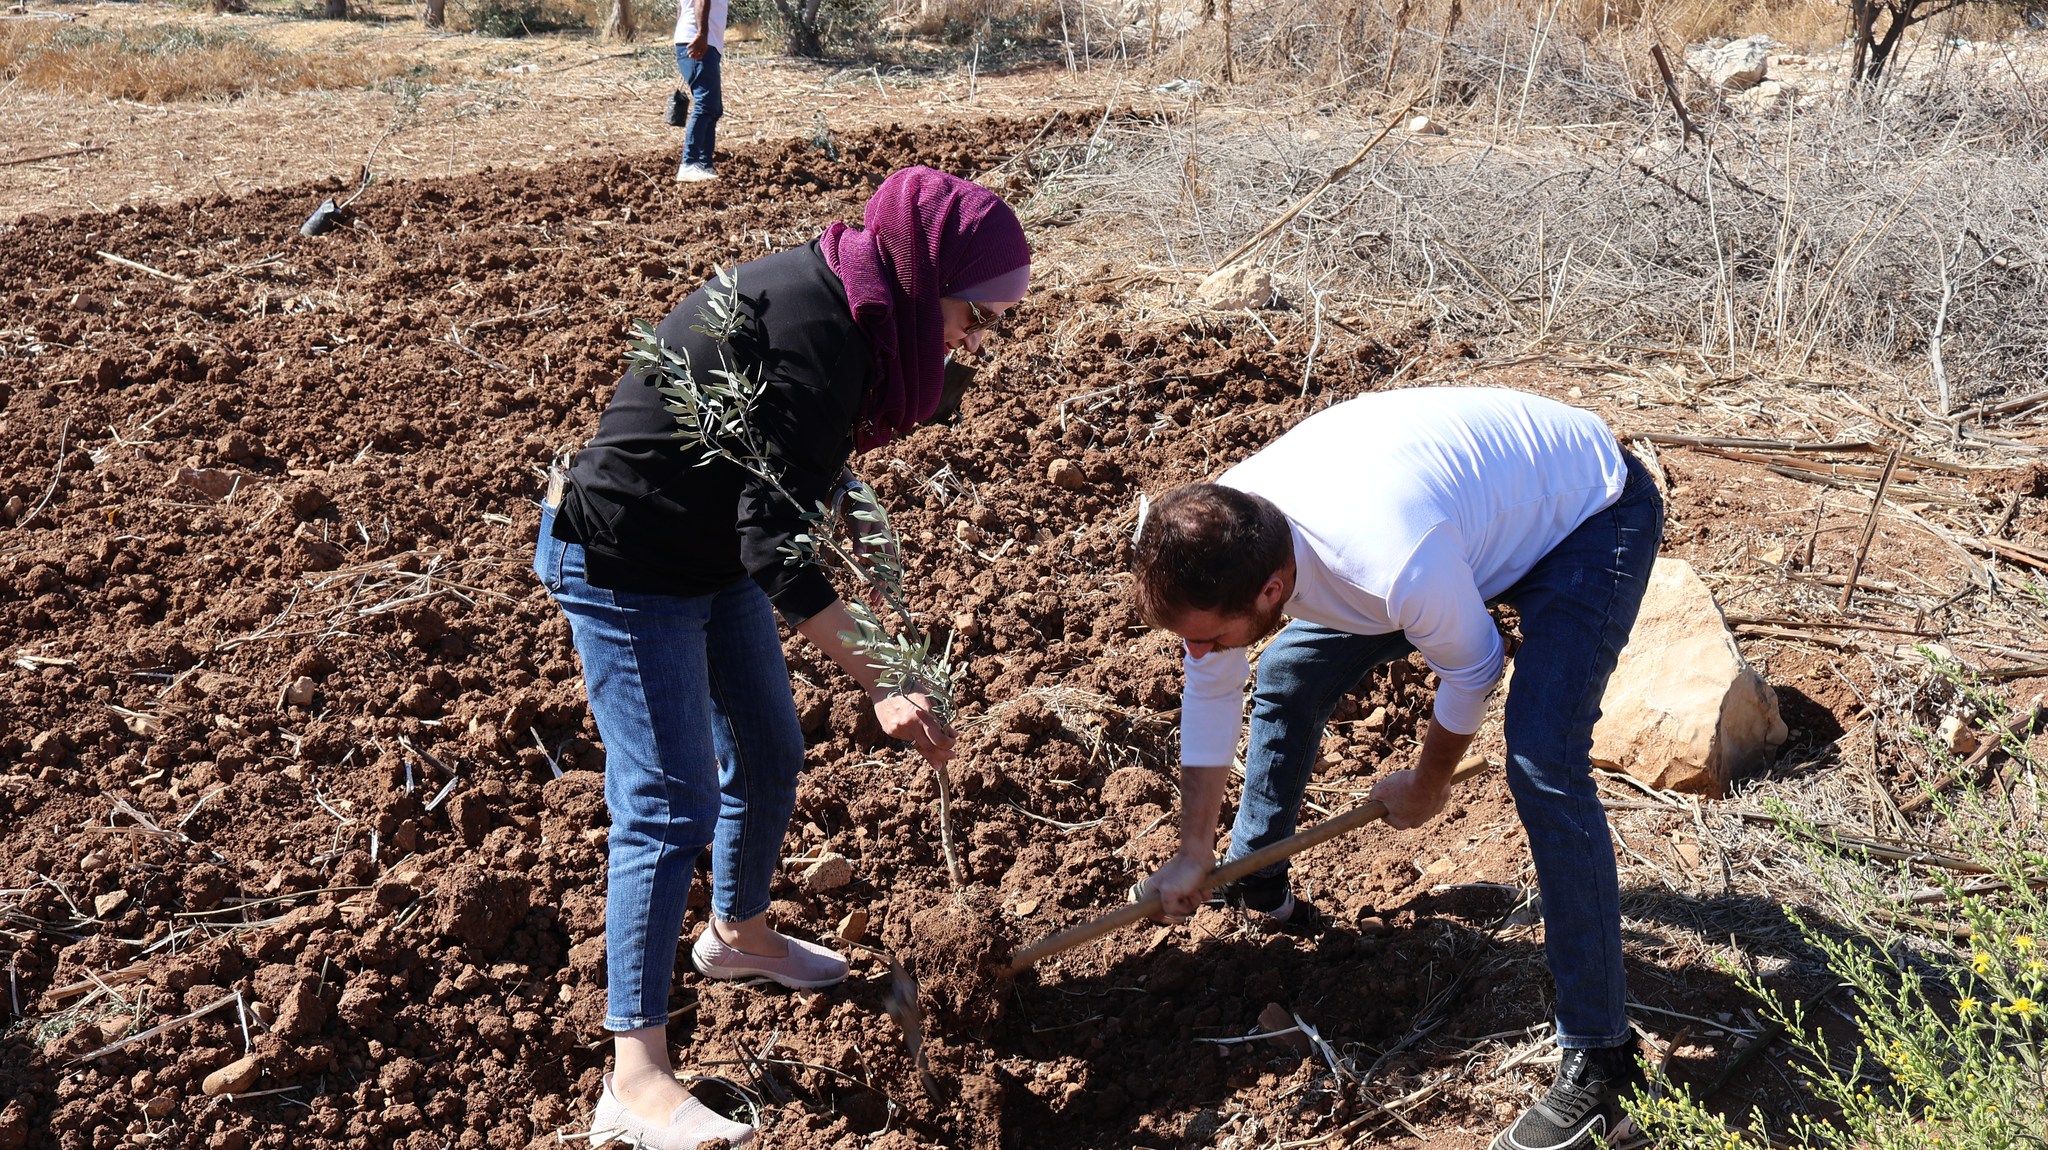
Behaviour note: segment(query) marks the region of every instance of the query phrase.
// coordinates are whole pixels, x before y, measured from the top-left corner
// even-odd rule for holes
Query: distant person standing
[[[718,178],[713,162],[717,121],[723,114],[721,64],[727,26],[728,0],[678,0],[679,14],[674,37],[677,65],[681,80],[690,93],[690,108],[685,128],[685,144],[682,160],[675,177],[678,182],[710,181]]]

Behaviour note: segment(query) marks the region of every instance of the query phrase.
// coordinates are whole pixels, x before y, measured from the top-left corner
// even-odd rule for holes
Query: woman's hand
[[[930,699],[924,693],[915,691],[897,692],[871,691],[875,714],[884,732],[892,738],[907,741],[932,764],[941,765],[950,759],[957,735],[937,714]]]

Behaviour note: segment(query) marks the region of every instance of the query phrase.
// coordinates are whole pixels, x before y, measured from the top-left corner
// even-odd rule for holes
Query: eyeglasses
[[[1000,312],[988,312],[972,301],[961,301],[966,303],[971,320],[962,330],[962,334],[989,333],[998,330],[1009,317]]]

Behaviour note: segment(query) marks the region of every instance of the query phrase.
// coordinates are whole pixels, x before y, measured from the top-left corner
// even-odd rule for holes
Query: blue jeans
[[[685,144],[682,163],[712,167],[717,122],[723,113],[721,74],[721,54],[719,48],[707,46],[705,57],[700,60],[689,57],[686,44],[676,44],[675,49],[678,71],[691,96],[691,109],[685,127]]]
[[[713,912],[724,921],[742,921],[766,912],[805,753],[774,613],[763,591],[749,578],[708,596],[684,597],[612,591],[585,582],[584,548],[552,537],[553,514],[543,512],[533,570],[568,617],[586,680],[589,704],[606,748],[605,793],[610,815],[606,904],[607,1030],[626,1031],[664,1023],[690,884],[700,851],[711,846]]]
[[[1546,958],[1557,988],[1557,1035],[1562,1048],[1599,1048],[1628,1038],[1616,868],[1607,824],[1591,774],[1590,749],[1605,686],[1631,630],[1661,541],[1664,508],[1653,482],[1638,462],[1629,457],[1626,487],[1618,502],[1583,522],[1497,600],[1517,608],[1523,637],[1504,711],[1508,782],[1530,844],[1543,902]],[[1297,621],[1284,628],[1259,658],[1242,796],[1227,857],[1236,858],[1292,834],[1326,724],[1338,703],[1371,669],[1415,650],[1403,634],[1355,635]],[[1260,878],[1285,874],[1284,862],[1261,873]]]

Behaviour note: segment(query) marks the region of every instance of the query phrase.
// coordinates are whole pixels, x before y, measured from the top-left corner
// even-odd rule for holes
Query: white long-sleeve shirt
[[[1365,395],[1319,412],[1221,477],[1218,483],[1264,497],[1280,507],[1291,525],[1297,579],[1284,611],[1293,618],[1364,636],[1403,632],[1440,679],[1433,713],[1438,724],[1463,735],[1476,731],[1503,666],[1503,645],[1485,603],[1508,589],[1586,519],[1615,502],[1625,483],[1624,460],[1614,435],[1597,416],[1539,396],[1494,388],[1416,388]],[[1215,767],[1231,763],[1242,723],[1244,690],[1250,674],[1246,651],[1237,648],[1184,659],[1182,763]]]

